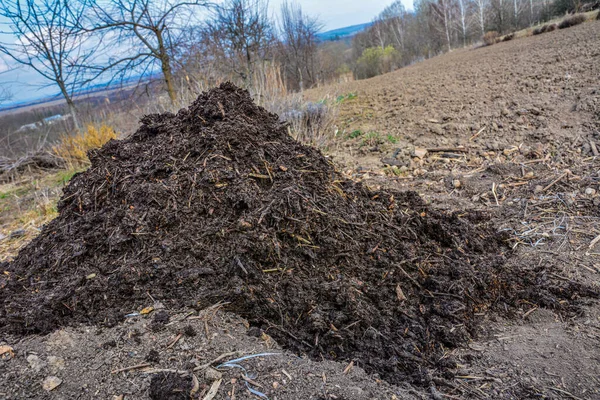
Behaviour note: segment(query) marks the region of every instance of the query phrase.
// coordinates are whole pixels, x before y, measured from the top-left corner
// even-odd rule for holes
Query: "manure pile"
[[[558,306],[558,299],[569,299],[576,289],[567,282],[553,283],[538,274],[523,271],[505,262],[508,250],[482,214],[445,214],[429,209],[414,192],[377,191],[343,178],[321,153],[294,140],[278,117],[255,105],[247,92],[225,83],[199,97],[187,110],[143,117],[140,129],[126,140],[108,142],[102,149],[90,152],[91,168],[72,179],[58,205],[59,214],[11,263],[0,266],[6,273],[0,276],[0,331],[22,334],[45,333],[62,326],[79,323],[111,325],[151,304],[150,296],[168,307],[204,307],[220,302],[272,336],[284,347],[318,358],[353,360],[370,372],[377,372],[391,382],[427,383],[430,369],[446,370],[454,364],[444,350],[463,344],[477,332],[477,320],[492,306],[514,306],[522,297],[546,306]]]

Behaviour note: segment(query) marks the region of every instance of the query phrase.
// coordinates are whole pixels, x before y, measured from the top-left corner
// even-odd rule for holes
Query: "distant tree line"
[[[589,10],[600,5],[596,0],[415,0],[413,11],[407,11],[400,1],[395,1],[383,10],[368,29],[356,35],[352,42],[352,62],[355,78],[366,78],[434,56],[452,49],[472,44],[481,40],[486,32],[493,31],[504,34],[525,28],[565,14]]]
[[[3,0],[0,4],[0,16],[7,22],[9,39],[0,44],[0,54],[37,72],[50,85],[56,86],[67,103],[77,128],[78,124],[75,97],[80,90],[95,82],[117,81],[132,76],[159,75],[168,98],[175,106],[183,92],[230,80],[249,89],[256,95],[269,91],[298,91],[349,77],[360,79],[377,75],[480,40],[487,31],[506,33],[545,21],[556,15],[583,10],[596,0],[416,0],[412,11],[407,11],[400,1],[394,1],[377,16],[369,28],[350,39],[322,43],[317,36],[323,25],[314,17],[306,14],[297,3],[285,1],[275,17],[270,13],[267,0],[224,0],[218,4],[200,0]]]

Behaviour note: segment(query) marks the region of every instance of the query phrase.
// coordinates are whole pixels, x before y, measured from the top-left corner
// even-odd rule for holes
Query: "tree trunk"
[[[74,124],[75,129],[78,131],[80,130],[80,127],[77,115],[77,110],[73,100],[68,91],[64,82],[58,80],[57,83],[60,89],[61,93],[65,99]]]
[[[461,17],[461,25],[463,40],[463,47],[466,47],[466,40],[467,36],[466,27],[466,13],[465,9],[464,0],[459,0],[459,4]]]
[[[447,41],[448,51],[449,53],[451,50],[451,42],[449,28],[448,13],[447,6],[444,2],[444,11],[443,9],[444,15],[444,24],[446,37]]]
[[[479,5],[479,13],[480,25],[482,34],[482,38],[485,34],[485,30],[484,13],[483,2],[484,1],[480,0]]]
[[[75,129],[78,131],[80,130],[80,125],[78,120],[76,108],[70,96],[67,100],[67,104],[69,108],[70,113],[72,117]]]
[[[157,38],[158,44],[158,48],[161,65],[161,69],[165,83],[168,94],[172,104],[176,103],[177,98],[173,82],[173,78],[170,63],[170,59],[166,49],[164,43],[161,30],[157,30],[155,33]]]

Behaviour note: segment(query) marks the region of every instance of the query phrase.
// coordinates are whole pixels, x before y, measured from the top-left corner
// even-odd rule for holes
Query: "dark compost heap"
[[[276,338],[285,347],[314,356],[357,361],[363,367],[393,382],[405,379],[420,383],[431,369],[444,369],[453,365],[443,350],[462,344],[477,332],[477,318],[493,305],[514,305],[524,297],[546,306],[558,306],[558,298],[570,299],[575,289],[567,282],[553,283],[536,273],[522,271],[505,262],[508,249],[481,214],[445,214],[429,209],[414,192],[375,191],[343,178],[319,151],[294,140],[278,117],[255,105],[247,92],[225,83],[199,97],[187,110],[143,117],[140,129],[126,140],[108,142],[102,149],[90,152],[91,168],[72,179],[59,203],[59,214],[11,263],[0,266],[8,272],[0,277],[0,319],[6,322],[0,330],[19,334],[45,333],[64,325],[79,323],[112,324],[149,304],[149,295],[168,306],[189,306],[199,308],[224,300],[229,308]]]

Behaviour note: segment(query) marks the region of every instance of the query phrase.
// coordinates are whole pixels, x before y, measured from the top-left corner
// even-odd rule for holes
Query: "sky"
[[[318,17],[324,27],[322,31],[326,31],[349,26],[369,22],[394,0],[295,0],[301,5],[303,12],[309,15]],[[50,86],[33,71],[23,67],[11,68],[15,66],[4,56],[0,55],[0,86],[7,87],[12,93],[12,102],[18,102],[31,101],[58,93],[57,88]],[[269,0],[269,9],[273,14],[277,14],[281,4],[285,0]],[[402,0],[404,5],[408,9],[412,9],[412,0]],[[0,33],[0,41],[11,40],[10,36]],[[6,30],[5,21],[0,20],[0,30]]]

